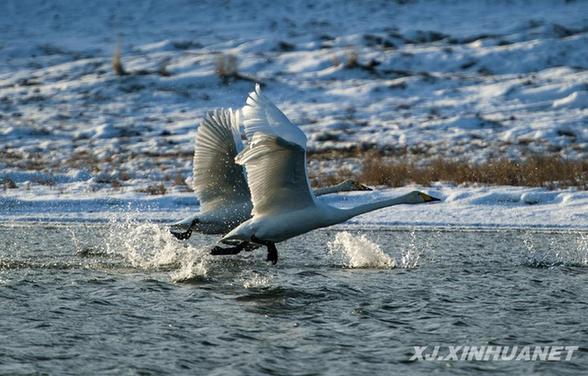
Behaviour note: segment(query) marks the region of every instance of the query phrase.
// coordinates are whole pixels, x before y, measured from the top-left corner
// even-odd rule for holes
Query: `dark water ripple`
[[[367,240],[358,244],[345,243],[346,254],[328,254],[334,232],[314,232],[298,241],[281,244],[281,262],[275,267],[266,265],[261,251],[241,256],[214,259],[204,255],[203,246],[213,244],[216,238],[196,235],[187,245],[165,237],[157,226],[145,225],[142,229],[126,225],[39,226],[2,225],[0,231],[0,324],[0,374],[214,374],[275,375],[406,374],[579,374],[588,369],[588,287],[587,235],[573,232],[550,233],[511,231],[490,232],[376,231],[357,233],[350,238]],[[422,345],[577,345],[581,348],[570,362],[412,362],[413,346]],[[402,263],[402,255],[419,255],[417,267]],[[376,259],[352,259],[349,255],[364,256],[370,253]],[[384,253],[375,257],[374,244]],[[395,260],[397,267],[390,267],[389,260]]]

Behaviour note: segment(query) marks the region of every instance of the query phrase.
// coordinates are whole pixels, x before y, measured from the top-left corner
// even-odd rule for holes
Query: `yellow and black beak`
[[[419,194],[425,203],[426,202],[438,202],[442,200],[429,195],[422,192],[419,192]]]
[[[354,182],[354,189],[358,191],[372,191],[373,189],[365,185],[358,182]]]

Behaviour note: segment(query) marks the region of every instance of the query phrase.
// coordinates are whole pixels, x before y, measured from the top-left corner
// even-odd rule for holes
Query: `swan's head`
[[[435,197],[429,195],[423,192],[418,191],[414,191],[410,193],[409,194],[409,199],[415,204],[421,203],[436,202],[441,201],[441,200]]]
[[[351,179],[347,179],[340,184],[342,191],[371,191],[372,189],[362,184],[357,181]]]

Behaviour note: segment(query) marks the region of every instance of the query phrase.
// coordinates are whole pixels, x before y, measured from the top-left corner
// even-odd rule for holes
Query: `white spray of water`
[[[209,259],[204,255],[194,253],[186,258],[181,260],[181,266],[175,271],[171,274],[171,280],[174,282],[185,282],[206,277],[208,273],[209,269]]]
[[[547,267],[551,267],[560,265],[571,266],[588,266],[588,236],[580,232],[570,231],[565,238],[550,238],[546,245],[544,240],[539,243],[535,234],[531,232],[524,233],[522,241],[526,251],[523,256],[523,264],[532,266]]]
[[[586,235],[580,233],[578,238],[577,241],[577,246],[579,254],[580,261],[582,265],[587,266],[588,266],[588,234]]]
[[[145,270],[167,270],[171,272],[170,277],[175,283],[204,277],[208,274],[210,258],[205,249],[196,248],[187,243],[177,241],[165,226],[147,222],[140,222],[130,215],[122,219],[118,217],[111,220],[103,240],[106,253],[122,257],[128,261],[133,267]]]
[[[270,275],[265,275],[261,273],[253,271],[250,275],[245,275],[241,277],[241,280],[244,288],[250,289],[253,288],[266,288],[271,287],[274,280],[274,276]]]
[[[177,263],[180,257],[180,253],[184,253],[181,246],[179,247],[177,241],[175,244],[171,234],[153,223],[135,223],[131,221],[125,221],[111,224],[106,240],[107,252],[124,256],[133,266],[145,269],[151,269],[160,267],[171,266]]]
[[[402,253],[398,267],[409,269],[416,268],[421,258],[422,249],[417,246],[417,240],[415,231],[411,231],[410,234],[411,240],[405,251]]]
[[[82,243],[78,238],[77,234],[76,233],[72,227],[68,227],[68,230],[70,234],[71,239],[74,244],[75,250],[79,253],[83,248]]]
[[[348,232],[338,232],[334,240],[328,243],[329,254],[335,263],[342,265],[349,268],[415,268],[420,260],[421,254],[417,248],[414,239],[416,234],[411,234],[413,240],[411,243],[398,259],[395,259],[383,252],[379,245],[373,242],[365,235],[354,235]]]

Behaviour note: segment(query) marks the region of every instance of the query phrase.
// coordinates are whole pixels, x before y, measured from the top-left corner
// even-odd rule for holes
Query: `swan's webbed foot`
[[[189,239],[192,233],[192,230],[190,229],[186,230],[188,231],[182,232],[176,232],[172,230],[169,231],[178,239],[181,240],[185,240]]]
[[[271,261],[273,265],[277,264],[278,258],[278,254],[277,249],[275,245],[276,244],[272,242],[267,244],[267,256],[266,261]]]
[[[186,219],[170,226],[169,230],[177,239],[182,240],[186,240],[190,238],[192,234],[192,230],[197,223],[198,223],[198,219],[193,219],[190,223],[188,227],[186,222],[190,219]]]
[[[252,251],[261,247],[261,245],[249,242],[243,242],[243,250],[247,252],[248,252]]]
[[[215,247],[211,249],[210,254],[213,255],[235,255],[241,252],[242,248],[242,247],[238,245],[239,246],[223,248],[224,247],[216,246]]]
[[[259,248],[259,246],[255,244],[248,242],[242,242],[232,247],[228,247],[224,248],[219,246],[216,246],[210,250],[210,255],[235,255],[243,251],[251,251],[255,249]]]
[[[273,265],[277,264],[278,258],[278,254],[277,249],[274,242],[269,241],[265,241],[257,238],[254,236],[252,236],[251,241],[263,245],[267,246],[267,256],[266,261],[270,261]]]

